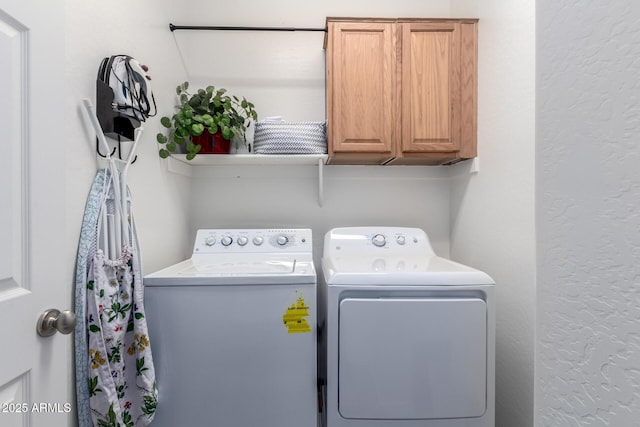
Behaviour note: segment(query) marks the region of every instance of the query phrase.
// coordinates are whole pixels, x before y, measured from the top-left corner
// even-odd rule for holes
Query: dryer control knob
[[[233,241],[233,239],[229,236],[223,236],[221,240],[221,244],[224,246],[230,246]]]
[[[373,244],[378,247],[383,247],[386,243],[386,239],[384,235],[380,234],[375,234],[377,235],[373,236],[372,241]]]
[[[239,236],[237,240],[238,245],[243,246],[245,246],[248,242],[248,238],[245,236]]]
[[[255,236],[252,241],[255,246],[259,246],[263,244],[264,240],[263,237],[259,236]]]
[[[406,236],[400,235],[396,237],[396,240],[397,244],[402,245],[406,244],[405,243],[405,237]]]
[[[216,240],[214,236],[208,236],[205,240],[205,244],[208,246],[213,246],[215,244]]]
[[[289,240],[286,236],[282,235],[281,235],[277,237],[277,241],[276,239],[278,245],[283,246],[287,244]]]

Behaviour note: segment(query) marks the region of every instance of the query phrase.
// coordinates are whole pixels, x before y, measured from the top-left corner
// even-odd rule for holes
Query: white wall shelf
[[[221,165],[317,165],[320,160],[325,164],[329,156],[325,154],[314,155],[302,155],[298,154],[282,155],[258,154],[199,154],[192,160],[186,160],[186,154],[172,154],[171,157],[186,164],[196,166]]]
[[[221,165],[229,166],[238,165],[273,165],[277,166],[288,165],[318,165],[318,203],[322,208],[323,202],[324,185],[323,168],[328,159],[328,155],[324,154],[302,155],[298,154],[282,155],[250,154],[199,154],[192,160],[186,160],[186,154],[172,154],[168,159],[168,165],[169,171],[188,176],[192,176],[191,167],[201,167]]]

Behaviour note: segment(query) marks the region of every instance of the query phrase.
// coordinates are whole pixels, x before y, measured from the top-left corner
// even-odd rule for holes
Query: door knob
[[[74,313],[70,310],[60,311],[56,309],[47,309],[40,316],[37,323],[37,332],[39,336],[46,337],[51,336],[58,332],[65,334],[71,333],[75,328],[76,321]]]

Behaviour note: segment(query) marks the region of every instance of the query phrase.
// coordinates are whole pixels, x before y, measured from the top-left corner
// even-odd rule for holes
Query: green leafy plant
[[[199,89],[193,94],[188,92],[189,83],[185,82],[175,88],[181,104],[176,106],[177,112],[171,117],[161,117],[161,124],[168,129],[168,134],[157,133],[157,141],[162,146],[159,151],[160,158],[166,158],[180,146],[186,144],[187,159],[192,160],[201,149],[200,145],[193,143],[192,137],[199,136],[206,130],[212,134],[220,131],[224,139],[230,140],[235,136],[240,136],[246,146],[246,130],[252,120],[256,121],[258,117],[253,104],[244,98],[241,99],[235,96],[229,96],[224,88],[217,89],[213,86],[209,86],[204,89]]]

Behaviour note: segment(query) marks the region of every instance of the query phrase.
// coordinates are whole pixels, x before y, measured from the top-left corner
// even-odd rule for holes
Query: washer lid
[[[299,255],[248,256],[194,255],[189,259],[144,277],[145,286],[215,285],[236,284],[275,284],[298,283],[315,283],[316,275],[311,256]]]
[[[182,277],[191,277],[221,275],[228,275],[283,274],[291,274],[295,272],[296,260],[293,260],[260,260],[249,262],[217,262],[213,260],[209,263],[193,263],[182,270],[177,272],[177,276]]]
[[[490,276],[483,272],[456,262],[435,255],[423,256],[386,256],[376,257],[347,255],[349,256],[332,257],[323,259],[322,266],[327,284],[332,285],[461,285],[493,285],[494,281]]]

